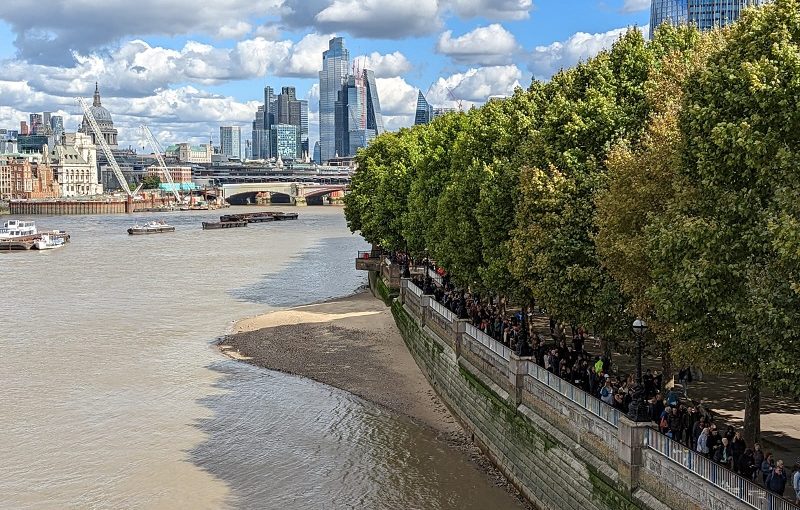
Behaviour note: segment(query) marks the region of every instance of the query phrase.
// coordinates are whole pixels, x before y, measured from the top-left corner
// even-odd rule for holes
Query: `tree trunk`
[[[757,372],[749,376],[745,403],[744,418],[744,428],[743,433],[748,446],[760,441],[760,393],[761,387],[760,376]]]
[[[660,344],[661,354],[662,367],[663,381],[662,385],[665,385],[674,377],[673,366],[668,343],[664,342]],[[662,386],[661,391],[666,390]]]

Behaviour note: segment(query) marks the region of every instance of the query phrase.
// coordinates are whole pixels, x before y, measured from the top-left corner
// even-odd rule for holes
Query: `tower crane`
[[[456,103],[458,107],[458,111],[461,112],[463,111],[463,101],[455,96],[454,91],[451,87],[446,87],[448,94],[452,101]]]
[[[77,97],[76,100],[83,110],[85,118],[87,119],[94,134],[97,144],[99,144],[109,163],[120,185],[127,195],[129,199],[132,199],[135,193],[130,188],[110,148],[107,143],[87,101],[80,97]]]
[[[141,130],[155,154],[159,166],[166,181],[169,185],[172,192],[179,204],[182,204],[182,197],[178,191],[172,176],[167,167],[161,153],[162,150],[160,145],[155,138],[147,125],[141,125]]]

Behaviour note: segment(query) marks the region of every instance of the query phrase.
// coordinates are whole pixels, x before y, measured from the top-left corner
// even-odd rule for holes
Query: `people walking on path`
[[[774,493],[782,496],[785,490],[787,480],[787,476],[784,469],[784,463],[780,459],[765,480],[765,485],[767,489]]]

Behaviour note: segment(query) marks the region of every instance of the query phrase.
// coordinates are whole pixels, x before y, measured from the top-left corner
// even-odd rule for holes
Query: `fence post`
[[[532,359],[531,357],[519,357],[515,354],[511,352],[509,362],[509,377],[510,387],[515,390],[509,394],[513,399],[513,405],[518,406],[522,401],[522,394],[524,387],[524,377],[528,370],[528,363],[530,363]]]
[[[401,305],[405,305],[405,297],[408,287],[408,285],[410,280],[406,278],[401,278],[400,285],[400,289],[399,300]]]
[[[430,306],[429,303],[432,296],[428,295],[422,295],[420,298],[420,323],[423,328],[426,324],[426,318],[429,312],[428,311]]]
[[[618,471],[621,480],[629,490],[635,489],[639,483],[639,472],[643,464],[643,450],[645,446],[646,435],[651,427],[650,422],[635,422],[623,415],[619,419],[618,429],[619,453],[620,462]]]
[[[455,344],[454,346],[457,359],[461,357],[462,350],[463,346],[463,337],[466,332],[466,325],[470,322],[465,319],[456,319],[455,323],[456,333]]]

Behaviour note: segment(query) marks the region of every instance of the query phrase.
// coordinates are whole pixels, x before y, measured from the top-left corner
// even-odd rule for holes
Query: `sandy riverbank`
[[[531,508],[517,492],[472,443],[433,390],[409,352],[396,326],[390,309],[367,290],[345,298],[273,312],[239,321],[219,345],[221,352],[229,357],[265,368],[306,377],[346,391],[403,415],[438,432],[440,438],[450,446],[468,457],[498,486],[502,486],[516,497],[521,509]]]
[[[352,296],[323,303],[292,308],[242,320],[234,325],[233,334],[227,336],[219,346],[223,353],[233,358],[270,369],[307,377],[349,392],[405,415],[440,432],[453,435],[462,433],[460,427],[437,397],[411,356],[396,327],[390,310],[368,292],[361,292]]]

